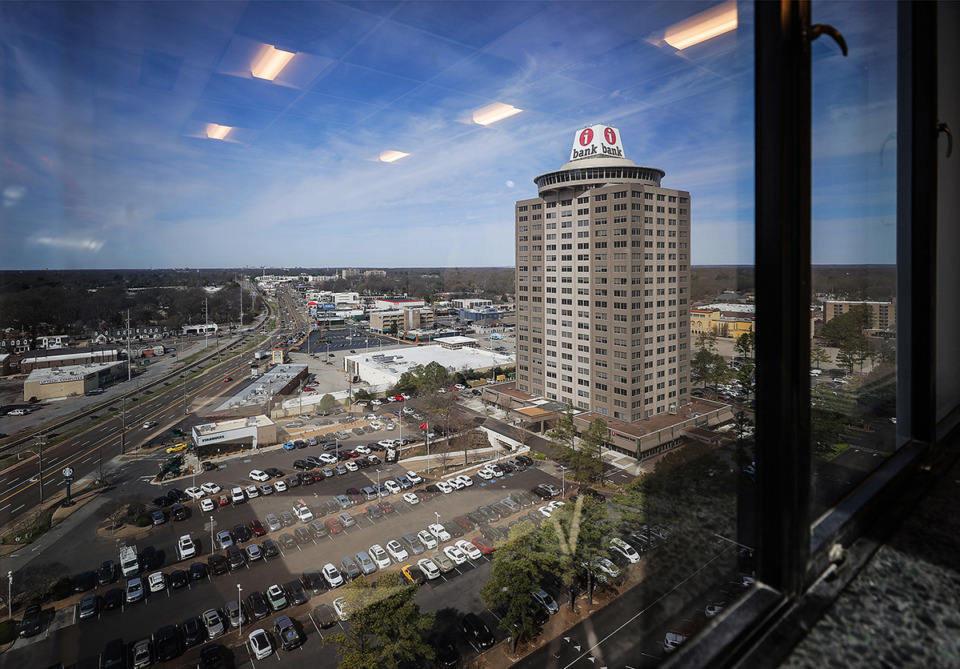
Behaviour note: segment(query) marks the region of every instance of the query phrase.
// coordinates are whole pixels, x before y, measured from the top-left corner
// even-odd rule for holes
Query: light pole
[[[440,520],[441,514],[440,516],[439,512],[435,512],[436,519],[436,523],[439,524],[440,524]]]
[[[210,529],[211,533],[210,550],[210,554],[212,555],[214,551],[214,518],[211,514],[210,519]]]
[[[121,401],[122,407],[121,412],[122,424],[120,444],[121,448],[121,454],[125,454],[125,434],[126,430],[125,425],[125,400],[126,396],[125,394],[121,396]]]
[[[565,467],[561,465],[560,467],[562,472],[562,488],[561,499],[565,498]]]
[[[8,597],[7,601],[8,615],[12,620],[12,595],[13,575],[13,571],[8,571]]]
[[[237,586],[238,594],[238,634],[242,640],[242,629],[243,615],[242,602],[241,598],[242,588],[238,582]]]
[[[43,504],[43,479],[42,456],[42,449],[44,445],[45,436],[41,434],[42,435],[36,435],[37,443],[37,450],[39,474],[38,479],[39,485],[40,503]]]

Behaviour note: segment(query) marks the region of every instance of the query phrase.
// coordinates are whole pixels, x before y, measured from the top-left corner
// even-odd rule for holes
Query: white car
[[[439,489],[445,494],[453,493],[454,487],[449,483],[445,481],[438,481],[436,484]]]
[[[455,546],[468,556],[472,560],[482,559],[483,554],[481,550],[471,543],[461,539],[456,542]]]
[[[391,540],[387,542],[386,550],[397,563],[401,563],[409,558],[409,554],[397,540]]]
[[[223,489],[218,484],[211,482],[204,482],[200,487],[207,495],[212,495],[217,494]]]
[[[374,398],[376,399],[371,400],[371,404],[375,406],[379,406],[383,404],[382,400],[378,399]]]
[[[438,541],[443,542],[450,541],[451,536],[443,526],[443,524],[435,523],[428,526],[429,531],[436,537]]]
[[[362,455],[368,455],[371,453],[371,449],[365,445],[359,445],[354,448],[355,452]]]
[[[149,575],[148,580],[149,592],[158,592],[163,591],[166,587],[166,575],[162,572],[157,571]]]
[[[545,506],[538,507],[537,511],[546,518],[550,517],[554,509],[548,505],[543,505]]]
[[[455,384],[455,386],[454,386],[457,390],[461,390],[461,391],[466,389],[466,386],[462,384]]]
[[[545,590],[541,589],[533,594],[534,599],[547,611],[549,615],[553,615],[559,612],[559,606],[555,599],[548,593]]]
[[[383,482],[383,486],[392,494],[401,494],[402,490],[401,486],[395,481],[388,479]]]
[[[273,482],[273,487],[276,492],[283,492],[287,491],[287,487],[286,482],[279,480]]]
[[[293,507],[293,512],[300,522],[306,523],[314,519],[314,515],[311,510],[307,507],[302,505],[297,505]]]
[[[458,475],[455,480],[463,484],[464,487],[471,487],[474,483],[472,477],[465,475]]]
[[[353,461],[344,461],[344,467],[350,472],[355,472],[359,470],[359,466]]]
[[[640,556],[635,549],[623,540],[617,537],[610,540],[610,549],[618,553],[632,564],[638,563],[640,560]]]
[[[213,500],[209,499],[202,499],[200,503],[200,507],[202,511],[207,512],[211,512],[217,507]]]
[[[385,429],[389,431],[396,429],[396,425],[392,421],[388,421],[385,426]]]
[[[404,493],[402,497],[404,501],[412,505],[418,504],[421,501],[417,495],[407,492],[409,493]]]
[[[198,487],[187,487],[184,492],[191,498],[197,500],[202,499],[205,495],[204,491]]]
[[[415,472],[411,471],[407,471],[406,474],[407,479],[414,485],[417,485],[423,482],[423,479]]]
[[[181,560],[190,558],[196,556],[196,545],[192,540],[191,535],[184,535],[179,538],[177,549]]]
[[[231,490],[231,500],[233,504],[240,504],[245,502],[245,498],[244,493],[242,487],[233,487]]]
[[[444,547],[443,552],[455,565],[461,565],[467,561],[467,556],[458,548],[455,546],[448,546]]]
[[[322,574],[331,589],[339,587],[344,584],[344,579],[333,563],[327,563],[322,570]]]
[[[341,621],[345,621],[349,620],[350,615],[348,603],[345,597],[338,597],[333,602],[333,607],[336,614]]]
[[[381,430],[383,426],[382,425],[379,421],[374,421],[370,423],[370,427],[375,430]]]
[[[257,629],[248,636],[250,646],[256,659],[260,660],[270,657],[273,653],[273,648],[272,643],[268,634],[264,629]]]
[[[439,569],[435,563],[429,558],[425,558],[418,560],[417,564],[419,568],[423,573],[427,579],[432,580],[440,577],[441,574]]]
[[[264,472],[260,470],[252,470],[249,474],[249,479],[260,482],[265,482],[270,480],[269,475]]]
[[[390,557],[380,544],[375,544],[370,547],[368,553],[379,569],[384,569],[390,566],[392,563]]]
[[[437,547],[438,545],[437,539],[427,530],[422,530],[418,532],[417,537],[427,550],[431,550]]]
[[[493,472],[485,468],[481,468],[476,474],[485,480],[491,480],[495,476]]]
[[[560,507],[565,505],[567,503],[560,500],[553,500],[547,504],[551,510],[555,510]]]
[[[466,487],[464,483],[456,477],[446,482],[449,485],[456,490],[461,490]]]
[[[245,488],[245,492],[248,499],[251,499],[259,497],[259,491],[255,485],[250,485]]]
[[[385,448],[391,448],[395,446],[395,440],[391,439],[386,439],[378,442],[378,445]]]
[[[329,453],[323,453],[318,456],[318,458],[322,463],[334,465],[338,463],[338,460],[335,454]]]
[[[150,420],[145,422],[142,426],[143,429],[152,429],[152,428],[157,426],[159,422],[152,420]],[[22,414],[16,414],[19,415],[24,415]]]

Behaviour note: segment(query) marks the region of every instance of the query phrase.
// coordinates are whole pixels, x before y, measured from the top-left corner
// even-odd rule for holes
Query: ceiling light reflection
[[[667,29],[663,41],[678,50],[682,50],[736,29],[738,25],[738,19],[737,8],[735,0],[730,0],[676,24]]]
[[[507,118],[523,111],[523,110],[504,103],[496,102],[474,112],[473,117],[474,123],[485,126]]]
[[[381,162],[391,163],[406,157],[411,154],[393,150],[386,150],[380,153],[379,158]]]
[[[270,45],[264,45],[251,68],[251,72],[254,77],[272,81],[277,77],[295,55],[294,53],[277,49]]]
[[[234,129],[230,126],[225,126],[213,123],[207,124],[206,133],[208,138],[220,140],[224,140],[229,133]]]

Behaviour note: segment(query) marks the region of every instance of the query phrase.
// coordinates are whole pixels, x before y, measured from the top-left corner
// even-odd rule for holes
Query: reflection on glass
[[[895,6],[882,3],[813,3],[813,21],[837,26],[850,46],[849,56],[844,57],[834,42],[824,39],[813,44],[812,209],[813,283],[811,361],[811,435],[814,458],[812,509],[816,517],[836,503],[895,449],[896,410],[896,292],[895,237],[896,91]]]
[[[110,481],[122,465],[131,496],[103,508],[115,529],[154,521],[162,529],[127,569],[145,562],[147,585],[172,591],[123,610],[123,642],[108,622],[124,597],[112,565],[104,566],[104,622],[90,635],[54,629],[28,649],[11,648],[11,666],[87,665],[180,623],[191,645],[203,637],[202,617],[217,623],[210,593],[242,585],[246,635],[266,626],[270,610],[283,607],[306,628],[341,626],[322,640],[281,624],[274,641],[302,648],[318,666],[371,665],[371,647],[417,667],[495,652],[519,665],[656,666],[736,600],[753,581],[753,244],[753,36],[751,6],[731,3],[73,3],[4,4],[4,122],[0,126],[4,215],[0,325],[14,343],[43,336],[47,348],[89,343],[112,371],[54,400],[55,383],[37,383],[39,413],[3,417],[20,438],[64,412],[96,408],[95,443],[64,429],[34,448],[69,454],[80,475]],[[13,575],[16,607],[67,587],[65,579],[117,557],[117,537],[80,524],[90,564],[62,565],[59,541]],[[48,495],[60,474],[25,456],[17,496],[0,507],[0,525],[34,528],[38,465]],[[164,567],[159,560],[197,546],[220,557]]]

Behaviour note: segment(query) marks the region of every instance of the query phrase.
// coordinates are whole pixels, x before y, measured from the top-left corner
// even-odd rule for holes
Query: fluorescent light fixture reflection
[[[381,162],[391,163],[406,157],[411,154],[393,150],[386,150],[380,153],[379,158]]]
[[[230,126],[225,126],[213,123],[207,124],[206,134],[208,138],[222,140],[234,129]]]
[[[254,63],[250,71],[254,77],[272,81],[277,77],[295,55],[294,53],[277,49],[270,45],[264,45]]]
[[[481,109],[474,112],[472,116],[474,123],[485,126],[507,118],[523,111],[523,110],[504,103],[496,102]]]
[[[682,50],[736,29],[738,25],[738,15],[735,1],[729,1],[705,11],[674,25],[667,29],[663,41],[678,50]]]

